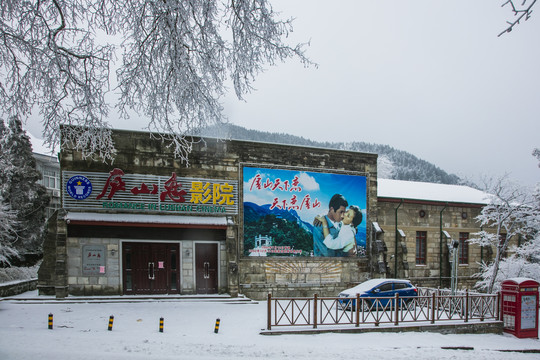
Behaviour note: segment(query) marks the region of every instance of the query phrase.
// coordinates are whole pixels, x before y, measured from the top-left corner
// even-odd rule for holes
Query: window
[[[380,288],[377,288],[381,291],[379,292],[384,292],[391,291],[392,289],[392,283],[386,283],[378,287]]]
[[[43,170],[43,178],[42,182],[45,187],[51,189],[59,189],[59,175],[57,171],[51,170]]]
[[[404,283],[394,283],[394,288],[395,290],[404,289],[408,287],[408,285]]]
[[[427,236],[427,232],[425,231],[417,231],[416,234],[416,264],[419,265],[425,265],[426,263],[426,256]]]
[[[460,232],[459,235],[459,264],[462,265],[467,265],[469,261],[468,256],[468,245],[469,233],[465,232]]]

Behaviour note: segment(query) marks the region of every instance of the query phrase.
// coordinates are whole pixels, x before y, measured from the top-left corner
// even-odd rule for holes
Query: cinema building
[[[204,139],[194,144],[189,166],[175,159],[171,149],[148,133],[116,130],[113,133],[117,154],[113,165],[82,158],[80,151],[64,146],[60,153],[62,207],[49,220],[43,262],[38,274],[39,294],[58,296],[85,295],[229,294],[235,296],[242,294],[255,299],[263,299],[269,293],[279,296],[336,295],[341,289],[374,277],[406,277],[418,282],[447,285],[448,281],[449,257],[448,242],[450,237],[461,240],[460,234],[478,231],[473,220],[481,208],[482,203],[463,199],[414,199],[392,194],[378,194],[377,155],[350,151],[233,140]],[[354,244],[354,252],[331,237],[326,251],[320,252],[314,244],[314,232],[323,231],[313,225],[314,216],[328,214],[330,200],[336,193],[361,210],[362,220],[347,239],[344,235],[342,241]],[[466,264],[460,264],[461,276],[468,277],[477,270],[476,260],[488,253],[469,244]],[[449,238],[439,239],[441,233],[448,234]]]

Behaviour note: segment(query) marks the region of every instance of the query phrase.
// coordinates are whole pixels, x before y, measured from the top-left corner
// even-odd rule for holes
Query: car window
[[[382,292],[391,291],[392,289],[392,283],[385,283],[378,287],[378,289]]]
[[[394,288],[395,290],[408,288],[408,285],[405,283],[394,283]]]

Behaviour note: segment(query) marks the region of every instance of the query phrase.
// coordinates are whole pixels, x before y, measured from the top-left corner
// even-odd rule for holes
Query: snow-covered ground
[[[540,353],[504,352],[499,350],[513,350],[540,349],[540,341],[536,339],[518,339],[510,335],[445,335],[434,333],[381,333],[290,335],[269,336],[259,334],[266,326],[266,303],[241,303],[229,300],[199,299],[186,298],[172,301],[142,300],[136,303],[114,302],[97,303],[93,301],[62,302],[38,296],[36,292],[29,292],[16,297],[32,299],[28,301],[0,300],[0,360],[49,359],[61,360],[132,359],[267,359],[371,359],[533,359],[540,359]],[[53,330],[48,330],[48,313],[53,313]],[[107,330],[110,315],[114,315],[113,331]],[[159,318],[164,317],[164,333],[159,332]],[[449,350],[442,347],[466,347],[474,350]],[[219,333],[213,333],[217,317],[220,321]]]

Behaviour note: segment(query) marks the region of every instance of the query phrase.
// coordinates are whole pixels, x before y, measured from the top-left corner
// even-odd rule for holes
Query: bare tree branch
[[[265,67],[290,58],[296,58],[306,65],[313,65],[305,56],[302,44],[291,47],[283,42],[292,29],[291,20],[280,21],[267,0],[168,0],[164,1],[144,0],[117,1],[111,0],[3,0],[0,4],[0,114],[27,118],[35,108],[39,109],[44,127],[44,136],[48,145],[70,140],[83,151],[84,156],[96,156],[105,161],[113,161],[114,145],[110,136],[109,113],[113,104],[126,120],[134,112],[148,119],[148,129],[164,139],[174,146],[176,155],[186,162],[191,148],[188,134],[201,127],[224,121],[220,101],[227,92],[227,82],[232,82],[236,95],[240,99],[251,90],[254,79]],[[60,140],[60,124],[78,125],[84,132],[79,134],[63,134]],[[113,64],[117,55],[121,56],[120,64]],[[111,89],[111,82],[116,80],[117,86]],[[115,104],[108,103],[110,98],[117,99]]]
[[[515,0],[508,0],[502,4],[502,7],[509,5],[512,9],[513,14],[518,17],[512,22],[507,21],[508,27],[497,36],[499,37],[505,33],[511,32],[515,26],[519,24],[522,19],[527,20],[529,19],[532,13],[532,9],[536,2],[536,0],[522,0],[521,5],[515,6]]]

